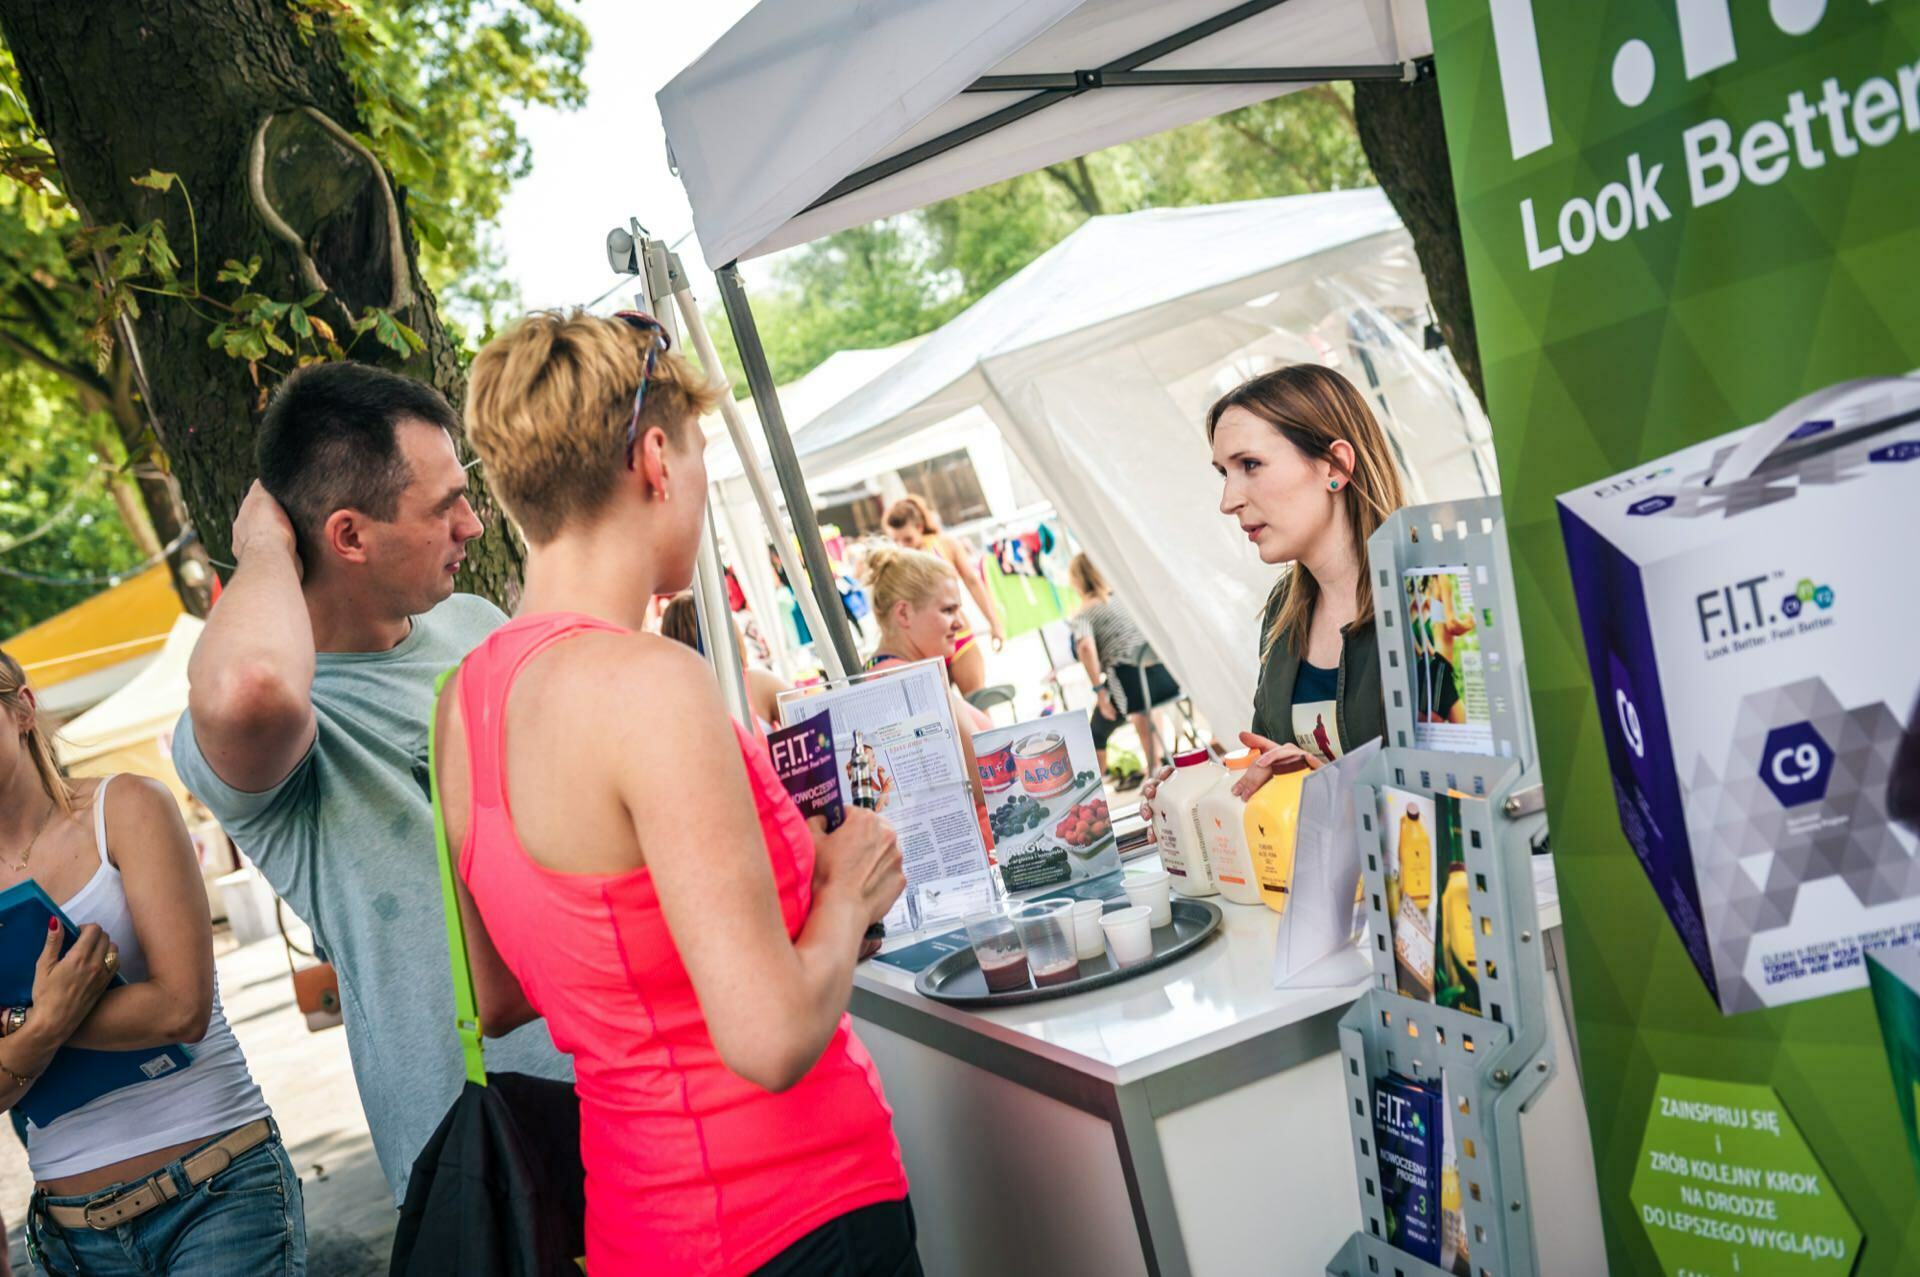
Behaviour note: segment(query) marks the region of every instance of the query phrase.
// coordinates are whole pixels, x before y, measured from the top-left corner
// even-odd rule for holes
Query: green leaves
[[[262,260],[259,254],[253,254],[245,265],[232,258],[227,259],[216,276],[216,282],[229,282],[237,284],[244,288],[251,283],[261,268]]]
[[[166,192],[180,181],[177,174],[156,169],[150,169],[146,174],[129,179],[136,185],[161,192]]]
[[[424,349],[424,340],[412,329],[381,308],[370,308],[365,316],[354,324],[356,335],[362,335],[370,329],[379,343],[405,359]]]

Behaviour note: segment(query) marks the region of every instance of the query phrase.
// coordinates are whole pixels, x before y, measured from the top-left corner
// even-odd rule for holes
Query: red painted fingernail
[[[50,917],[49,922],[49,932],[56,932],[60,930],[60,924],[57,917]]]

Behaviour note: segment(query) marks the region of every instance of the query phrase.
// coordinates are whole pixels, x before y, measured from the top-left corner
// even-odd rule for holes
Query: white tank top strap
[[[95,791],[93,804],[94,808],[94,823],[97,849],[101,863],[107,865],[111,864],[108,854],[106,831],[106,795],[113,776],[102,777]]]

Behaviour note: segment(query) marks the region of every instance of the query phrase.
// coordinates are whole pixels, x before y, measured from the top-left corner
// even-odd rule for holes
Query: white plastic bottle
[[[1196,809],[1198,801],[1226,771],[1204,748],[1175,756],[1175,774],[1159,787],[1153,805],[1154,828],[1162,862],[1176,892],[1194,898],[1216,894],[1208,848],[1198,826]]]
[[[1224,759],[1222,775],[1195,805],[1200,836],[1207,848],[1212,876],[1219,894],[1230,903],[1258,906],[1262,901],[1245,829],[1246,801],[1233,794],[1233,788],[1256,756],[1251,750],[1244,754]]]

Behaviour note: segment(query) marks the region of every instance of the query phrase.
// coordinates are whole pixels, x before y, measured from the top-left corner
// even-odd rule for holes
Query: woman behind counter
[[[1261,665],[1249,730],[1239,738],[1261,755],[1235,785],[1235,793],[1248,798],[1271,777],[1274,763],[1301,755],[1315,768],[1386,732],[1371,580],[1367,568],[1366,540],[1406,500],[1389,444],[1363,397],[1343,375],[1322,365],[1299,364],[1261,374],[1222,396],[1208,411],[1206,424],[1214,468],[1224,478],[1220,512],[1237,521],[1265,564],[1293,564],[1278,580],[1263,613],[1260,635]],[[1150,802],[1158,783],[1142,791]]]

